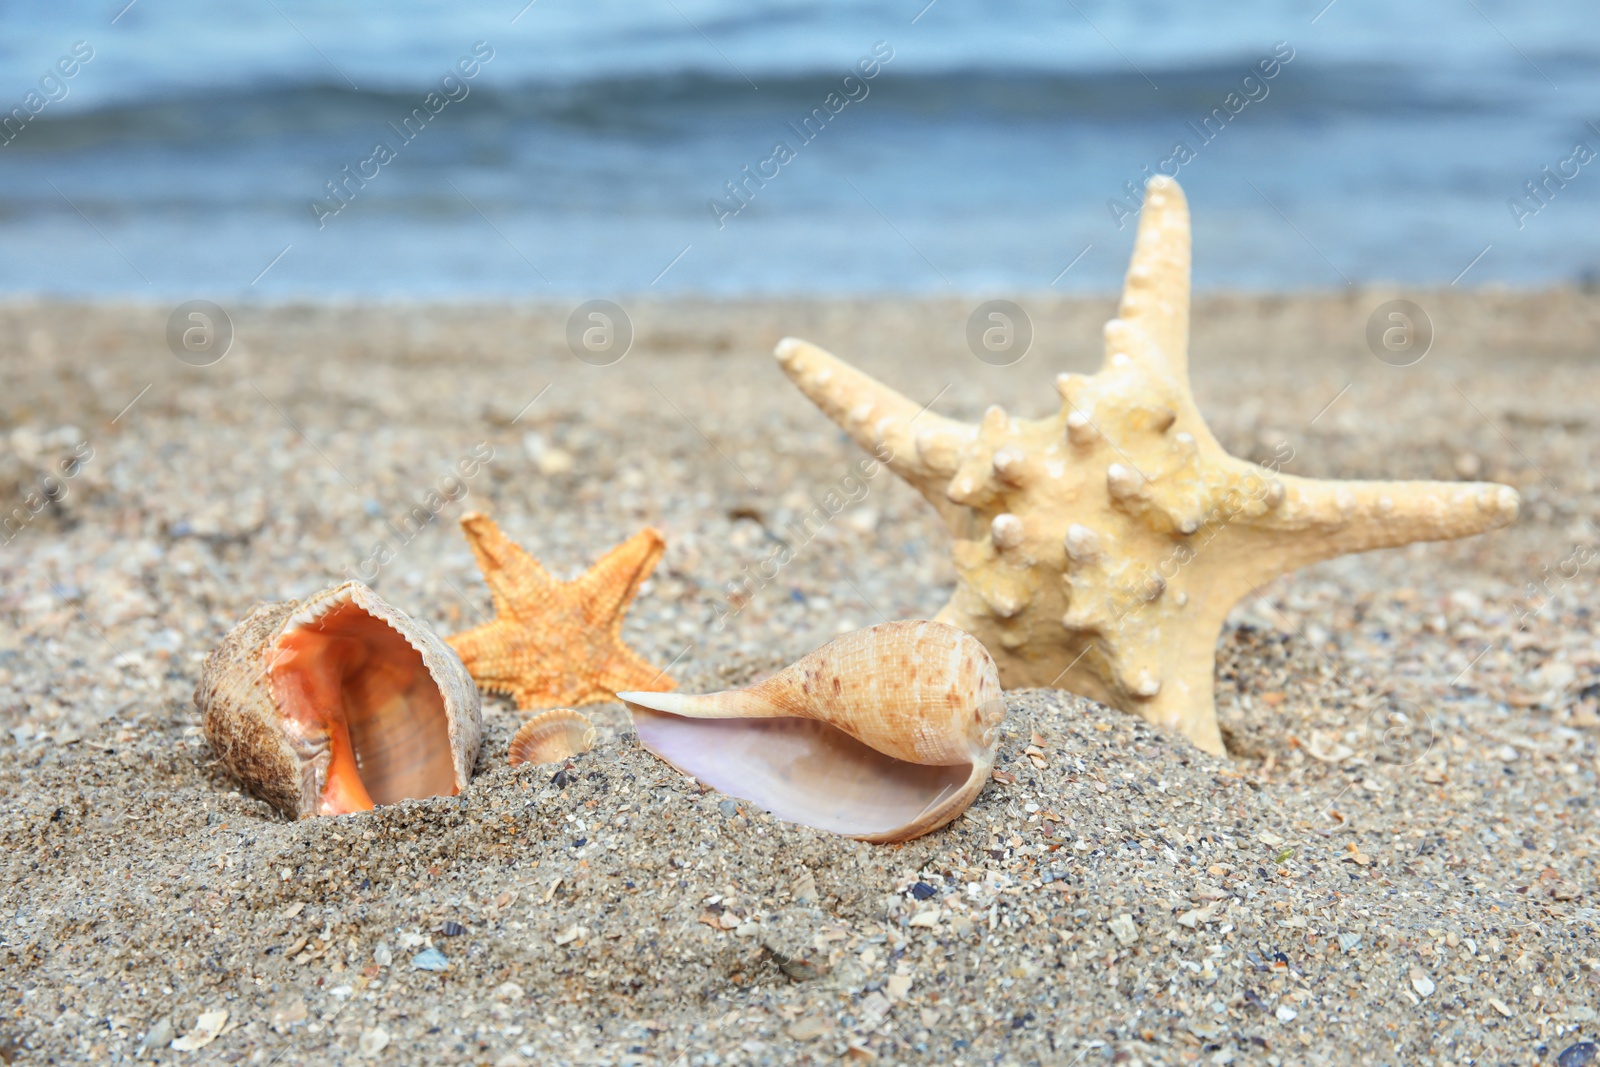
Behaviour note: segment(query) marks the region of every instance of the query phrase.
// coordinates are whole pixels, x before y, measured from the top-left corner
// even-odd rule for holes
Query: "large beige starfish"
[[[1213,704],[1215,648],[1231,605],[1278,574],[1341,554],[1469,535],[1507,524],[1516,517],[1520,499],[1510,487],[1484,483],[1320,481],[1283,474],[1227,455],[1204,423],[1190,392],[1187,367],[1190,231],[1187,204],[1176,182],[1160,177],[1149,183],[1119,313],[1104,326],[1106,361],[1095,375],[1060,374],[1055,381],[1063,402],[1057,414],[1041,420],[1019,419],[991,406],[977,427],[939,416],[811,344],[789,338],[775,352],[785,371],[806,395],[865,448],[891,451],[888,465],[923,494],[948,522],[959,579],[953,597],[937,617],[977,636],[993,654],[1006,687],[1061,686],[1182,732],[1203,750],[1224,753]]]
[[[618,690],[668,691],[676,685],[664,672],[651,666],[621,640],[623,619],[638,589],[662,556],[665,541],[657,530],[648,527],[609,552],[586,573],[573,582],[559,582],[483,513],[469,512],[459,520],[491,593],[496,613],[494,620],[446,639],[481,689],[511,695],[519,709],[571,706],[613,700]]]

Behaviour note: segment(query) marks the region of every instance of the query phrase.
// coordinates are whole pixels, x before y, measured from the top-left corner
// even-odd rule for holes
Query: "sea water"
[[[1421,286],[1590,281],[1600,264],[1600,18],[1585,0],[1238,0],[1224,4],[1153,0],[650,0],[356,3],[351,0],[55,0],[0,11],[0,292],[153,298],[594,298],[620,294],[1108,291],[1120,284],[1147,175],[1176,173],[1195,211],[1196,285],[1209,288],[1334,289],[1381,280]]]

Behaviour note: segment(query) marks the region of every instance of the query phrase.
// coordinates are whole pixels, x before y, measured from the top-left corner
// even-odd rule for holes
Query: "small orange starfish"
[[[459,520],[494,600],[496,619],[447,639],[481,689],[511,695],[519,709],[573,706],[614,700],[619,690],[670,691],[676,685],[664,672],[649,665],[622,641],[623,618],[638,589],[660,560],[665,542],[661,532],[648,527],[615,548],[576,581],[559,583],[526,551],[506,537],[494,521],[482,513],[469,512]]]

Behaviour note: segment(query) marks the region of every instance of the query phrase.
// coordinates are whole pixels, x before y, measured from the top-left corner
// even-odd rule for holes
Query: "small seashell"
[[[588,717],[569,709],[556,709],[533,717],[523,724],[510,742],[508,760],[511,765],[555,763],[589,750],[595,740],[595,730]]]
[[[174,1030],[169,1018],[163,1017],[154,1021],[141,1041],[135,1058],[142,1058],[145,1052],[168,1047],[174,1038]]]
[[[927,620],[886,623],[843,635],[766,680],[746,688],[701,696],[638,692],[618,694],[632,714],[642,744],[655,755],[713,788],[750,802],[786,820],[873,842],[900,842],[937,829],[961,815],[983,788],[994,762],[1005,706],[994,662],[981,643],[955,627]]]
[[[450,965],[447,957],[439,950],[433,947],[428,947],[414,956],[412,960],[412,969],[436,972],[447,970]]]
[[[380,1055],[390,1044],[391,1036],[387,1030],[380,1026],[362,1033],[358,1039],[358,1048],[361,1053],[370,1058],[374,1058]]]
[[[201,1049],[212,1043],[221,1033],[229,1017],[229,1011],[225,1008],[200,1013],[194,1028],[191,1032],[171,1042],[170,1047],[175,1050],[188,1052]]]
[[[411,798],[456,795],[468,784],[481,742],[480,695],[458,657],[433,631],[387,603],[365,585],[352,581],[302,601],[258,605],[208,657],[194,696],[212,749],[250,792],[294,817],[348,813]]]

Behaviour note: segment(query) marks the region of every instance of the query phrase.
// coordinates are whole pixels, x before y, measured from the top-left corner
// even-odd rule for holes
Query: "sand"
[[[1587,1064],[1580,1042],[1600,1038],[1600,661],[1595,612],[1599,296],[1591,292],[1423,294],[1438,337],[1420,364],[1386,366],[1365,345],[1367,315],[1391,293],[1334,296],[1208,297],[1195,306],[1194,390],[1225,447],[1308,476],[1501,479],[1524,494],[1522,521],[1485,537],[1340,559],[1281,579],[1236,609],[1218,649],[1218,708],[1233,758],[1213,758],[1128,716],[1054,690],[1012,693],[996,780],[950,828],[901,847],[866,846],[782,823],[689,781],[637,748],[619,706],[596,706],[602,742],[566,767],[508,767],[504,748],[521,715],[491,698],[476,779],[465,793],[332,820],[287,822],[227,780],[201,735],[191,697],[203,656],[256,601],[301,596],[354,575],[446,634],[479,621],[490,601],[453,520],[468,506],[484,510],[566,577],[647,523],[666,532],[668,553],[631,613],[625,636],[690,691],[748,681],[852,627],[936,612],[955,580],[933,510],[889,473],[852,481],[859,451],[783,379],[769,351],[788,332],[825,345],[945,413],[972,419],[993,401],[1028,415],[1049,409],[1058,370],[1093,370],[1110,300],[1029,299],[1035,347],[1004,369],[974,359],[962,336],[974,299],[628,304],[637,340],[620,363],[592,367],[567,350],[564,307],[231,308],[238,338],[220,363],[192,368],[167,350],[166,308],[35,304],[0,307],[0,494],[26,517],[0,536],[0,917],[0,1062],[414,1063],[707,1065],[853,1061],[965,1064],[1491,1062]],[[853,501],[804,538],[792,524],[834,490]],[[463,484],[457,463],[486,445],[494,458]],[[26,505],[47,473],[56,503]],[[772,575],[778,537],[799,547]]]

